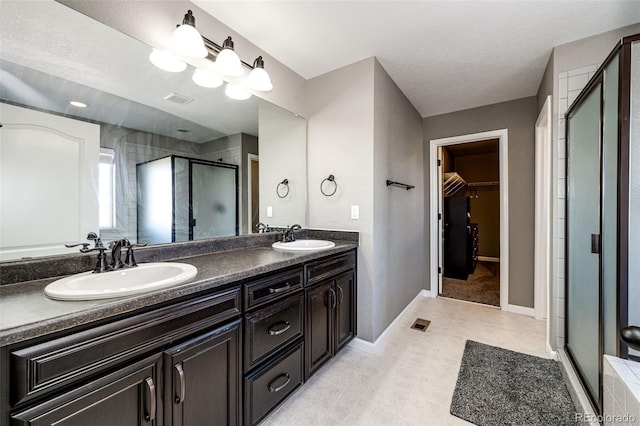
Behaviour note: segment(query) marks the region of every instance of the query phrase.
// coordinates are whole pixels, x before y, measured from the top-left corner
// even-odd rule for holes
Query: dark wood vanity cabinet
[[[10,423],[17,425],[121,425],[167,425],[241,425],[242,382],[241,378],[242,348],[240,315],[241,311],[240,289],[233,289],[198,298],[37,343],[26,343],[8,348],[9,383],[3,383],[3,389],[10,388]]]
[[[223,290],[182,299],[158,308],[147,308],[144,312],[126,315],[0,348],[0,424],[21,425],[199,425],[253,425],[258,423],[301,386],[309,376],[356,335],[356,251],[352,250],[229,285]]]
[[[309,265],[307,269],[307,277],[308,285],[305,291],[307,305],[305,337],[306,354],[305,359],[305,379],[309,378],[320,366],[335,354],[356,335],[356,305],[355,252],[350,254]]]

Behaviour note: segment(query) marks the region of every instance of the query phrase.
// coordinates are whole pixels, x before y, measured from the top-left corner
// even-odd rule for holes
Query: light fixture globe
[[[174,55],[168,52],[158,50],[154,48],[150,54],[149,59],[152,64],[161,69],[168,72],[181,72],[185,70],[188,65]]]
[[[217,70],[224,75],[237,77],[244,75],[244,70],[240,59],[234,50],[234,45],[231,37],[228,37],[223,44],[222,49],[217,55],[215,63]]]
[[[214,88],[219,87],[223,84],[223,80],[218,77],[214,73],[200,69],[196,69],[193,74],[192,79],[194,83],[202,87],[209,88]]]
[[[194,18],[191,10],[190,9],[183,19],[183,24],[177,27],[171,38],[171,42],[175,49],[182,54],[188,57],[197,58],[202,58],[207,57],[208,53],[201,35],[195,27],[195,18]]]
[[[245,88],[241,86],[228,83],[225,89],[225,94],[230,98],[236,100],[244,100],[248,99],[252,96],[250,92],[248,92]]]
[[[264,62],[260,55],[254,62],[253,66],[254,68],[250,73],[248,77],[248,82],[249,86],[255,90],[260,91],[270,91],[273,89],[273,85],[270,79],[269,75],[264,68]]]

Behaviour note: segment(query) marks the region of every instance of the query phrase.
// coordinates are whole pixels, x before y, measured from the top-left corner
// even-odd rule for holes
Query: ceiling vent
[[[184,105],[189,103],[193,101],[193,99],[173,92],[163,98],[165,100],[173,102],[179,104]]]

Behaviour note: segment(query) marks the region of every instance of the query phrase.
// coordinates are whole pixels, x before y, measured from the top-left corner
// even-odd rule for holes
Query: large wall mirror
[[[222,88],[204,88],[192,82],[193,67],[177,73],[162,71],[149,62],[150,47],[57,2],[3,1],[0,6],[0,185],[0,261],[77,252],[63,245],[84,240],[89,231],[99,232],[105,241],[126,238],[133,242],[159,244],[232,236],[254,232],[259,221],[274,226],[305,225],[306,209],[306,120],[256,97],[241,101],[228,98]],[[72,106],[71,101],[83,102],[87,107]],[[287,180],[287,194],[281,184]]]

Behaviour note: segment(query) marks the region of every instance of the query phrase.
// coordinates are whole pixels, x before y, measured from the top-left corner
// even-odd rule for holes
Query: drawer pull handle
[[[281,321],[271,326],[268,330],[269,335],[274,336],[280,335],[290,329],[291,325],[288,321]],[[281,325],[282,325],[280,328],[274,329],[275,327]]]
[[[284,286],[277,288],[269,288],[269,292],[270,294],[279,293],[290,289],[291,287],[291,285],[288,281]]]
[[[176,386],[176,390],[179,390],[179,393],[176,395],[174,400],[176,404],[180,404],[184,401],[186,390],[186,385],[183,368],[181,364],[174,365],[175,372],[177,372],[177,376],[178,386]]]
[[[329,289],[329,308],[331,309],[335,309],[337,305],[337,299],[336,292],[333,290],[335,289]]]
[[[337,304],[341,306],[344,300],[344,297],[343,290],[341,286],[337,285],[338,295],[338,300]]]
[[[268,384],[268,390],[271,392],[277,392],[283,389],[284,388],[290,383],[291,379],[290,375],[287,373],[283,374],[282,374],[274,379],[273,381]],[[285,379],[284,383],[279,386],[273,388],[273,384],[281,378]]]
[[[147,388],[147,394],[149,398],[149,407],[148,414],[145,415],[145,421],[150,422],[154,421],[156,416],[156,390],[155,385],[152,378],[149,377],[145,379],[145,384]]]

